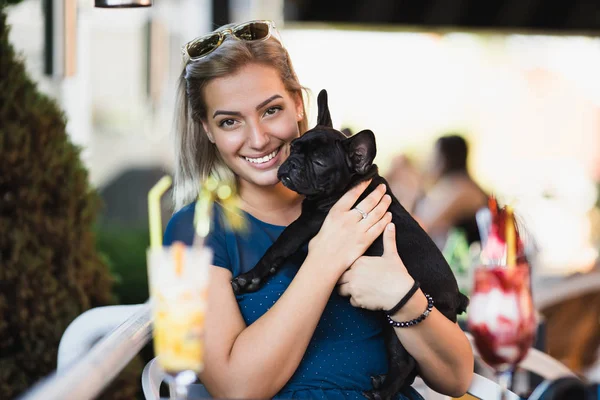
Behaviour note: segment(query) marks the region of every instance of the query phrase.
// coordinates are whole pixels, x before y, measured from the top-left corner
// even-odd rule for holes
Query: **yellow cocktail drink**
[[[148,266],[150,289],[154,323],[154,350],[160,365],[165,372],[174,375],[183,371],[201,372],[203,367],[204,339],[204,323],[207,300],[209,266],[212,260],[212,253],[210,249],[201,247],[188,247],[178,242],[169,247],[152,248],[148,250]]]

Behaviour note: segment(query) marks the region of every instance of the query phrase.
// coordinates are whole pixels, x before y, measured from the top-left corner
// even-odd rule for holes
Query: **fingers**
[[[382,218],[367,230],[367,234],[368,234],[370,239],[374,240],[378,237],[384,232],[385,228],[392,220],[392,216],[391,212],[387,212]]]
[[[341,296],[346,297],[350,296],[349,284],[348,283],[344,283],[344,284],[338,286],[337,291],[338,289],[338,294]]]
[[[350,280],[351,271],[352,270],[348,269],[341,275],[336,284],[338,285],[342,285],[349,282]]]
[[[361,182],[361,183],[351,189],[342,196],[334,205],[330,210],[335,210],[346,211],[351,209],[361,195],[371,182],[371,180]]]
[[[382,218],[388,209],[391,203],[391,196],[385,194],[381,199],[377,205],[368,213],[368,217],[364,220],[365,226],[371,226],[373,225]]]
[[[356,207],[369,215],[373,212],[378,204],[380,204],[384,197],[386,190],[385,184],[380,184],[366,197],[362,201],[356,205]],[[354,210],[359,220],[362,219],[362,215]],[[387,206],[391,203],[391,196],[389,200],[390,202]],[[383,213],[382,212],[379,216],[380,219]]]
[[[352,297],[350,297],[350,302],[353,307],[358,308],[363,308],[362,305],[361,305]]]
[[[396,242],[396,238],[395,223],[389,223],[385,228],[383,239],[383,257],[398,257],[398,252]]]
[[[354,297],[351,296],[349,289],[349,284],[344,284],[340,286],[339,285],[338,292],[339,294],[344,297],[350,297],[349,300],[350,303],[353,307],[362,308],[362,305],[359,304]]]

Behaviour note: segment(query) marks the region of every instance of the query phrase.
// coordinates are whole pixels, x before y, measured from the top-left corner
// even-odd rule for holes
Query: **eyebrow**
[[[280,95],[279,94],[275,94],[259,104],[256,108],[257,111],[265,106],[272,101],[279,98],[284,98]]]
[[[256,106],[256,110],[258,110],[262,108],[274,100],[279,98],[283,98],[280,94],[275,94],[267,99]],[[241,116],[241,113],[236,111],[235,111],[216,110],[213,115],[213,119],[214,118],[218,115],[240,116]]]

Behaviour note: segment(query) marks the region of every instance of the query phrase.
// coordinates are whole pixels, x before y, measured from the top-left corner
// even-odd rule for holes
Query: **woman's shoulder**
[[[173,242],[178,241],[185,243],[187,245],[191,245],[193,241],[194,233],[193,225],[194,213],[193,203],[182,208],[174,213],[169,220],[166,227],[163,239],[163,245],[171,245]]]
[[[169,245],[176,241],[184,242],[187,245],[192,245],[195,232],[194,226],[195,206],[195,201],[183,207],[172,215],[166,227],[163,242],[164,245]],[[222,219],[222,211],[219,205],[216,202],[213,206],[211,218],[211,234],[219,234],[223,228]]]

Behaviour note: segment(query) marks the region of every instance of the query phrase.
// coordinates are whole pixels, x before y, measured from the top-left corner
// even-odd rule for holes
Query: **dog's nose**
[[[284,175],[279,179],[282,181],[283,185],[287,187],[288,186],[291,184],[291,180],[289,176],[288,175]]]

